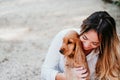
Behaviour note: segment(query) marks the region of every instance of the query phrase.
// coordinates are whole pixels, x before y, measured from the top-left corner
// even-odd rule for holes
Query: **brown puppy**
[[[64,55],[66,59],[65,67],[65,71],[67,80],[77,80],[77,79],[74,74],[71,70],[73,69],[71,68],[76,68],[81,66],[82,67],[87,69],[88,73],[87,79],[85,80],[89,80],[90,71],[89,70],[87,62],[86,57],[82,49],[82,45],[79,39],[79,34],[78,33],[74,31],[71,31],[67,33],[63,39],[63,41],[62,45],[60,49],[60,53]]]

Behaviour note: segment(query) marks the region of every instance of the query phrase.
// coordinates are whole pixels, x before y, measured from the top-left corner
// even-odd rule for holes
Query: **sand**
[[[108,11],[115,19],[117,22],[117,29],[119,34],[120,26],[120,9],[116,6],[111,4],[107,4],[105,3],[101,0],[88,0],[90,1],[82,0],[0,0],[0,80],[40,80],[40,78],[41,66],[43,62],[48,49],[53,38],[58,32],[66,28],[79,28],[80,25],[85,18],[95,11],[104,10]]]

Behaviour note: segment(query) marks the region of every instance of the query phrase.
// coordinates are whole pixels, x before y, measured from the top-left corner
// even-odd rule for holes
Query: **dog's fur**
[[[89,70],[87,62],[86,57],[82,49],[82,45],[79,39],[79,34],[75,31],[71,31],[67,33],[63,39],[63,41],[62,45],[60,49],[60,53],[64,55],[66,59],[65,67],[65,71],[67,80],[78,80],[74,78],[76,77],[74,76],[73,78],[73,74],[71,70],[73,69],[71,68],[75,68],[82,67],[87,69],[88,75],[86,80],[89,80],[90,71]]]

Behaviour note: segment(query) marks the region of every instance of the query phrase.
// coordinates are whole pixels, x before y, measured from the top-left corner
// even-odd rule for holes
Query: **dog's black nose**
[[[59,52],[63,54],[64,50],[60,49],[62,50],[59,50]]]

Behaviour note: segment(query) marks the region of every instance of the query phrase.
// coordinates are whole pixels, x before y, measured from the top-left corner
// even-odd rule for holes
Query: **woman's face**
[[[88,30],[90,31],[83,33],[80,37],[81,43],[82,41],[83,49],[86,51],[92,50],[96,48],[100,45],[100,40],[99,42],[98,36],[96,32],[97,31],[92,30]]]

